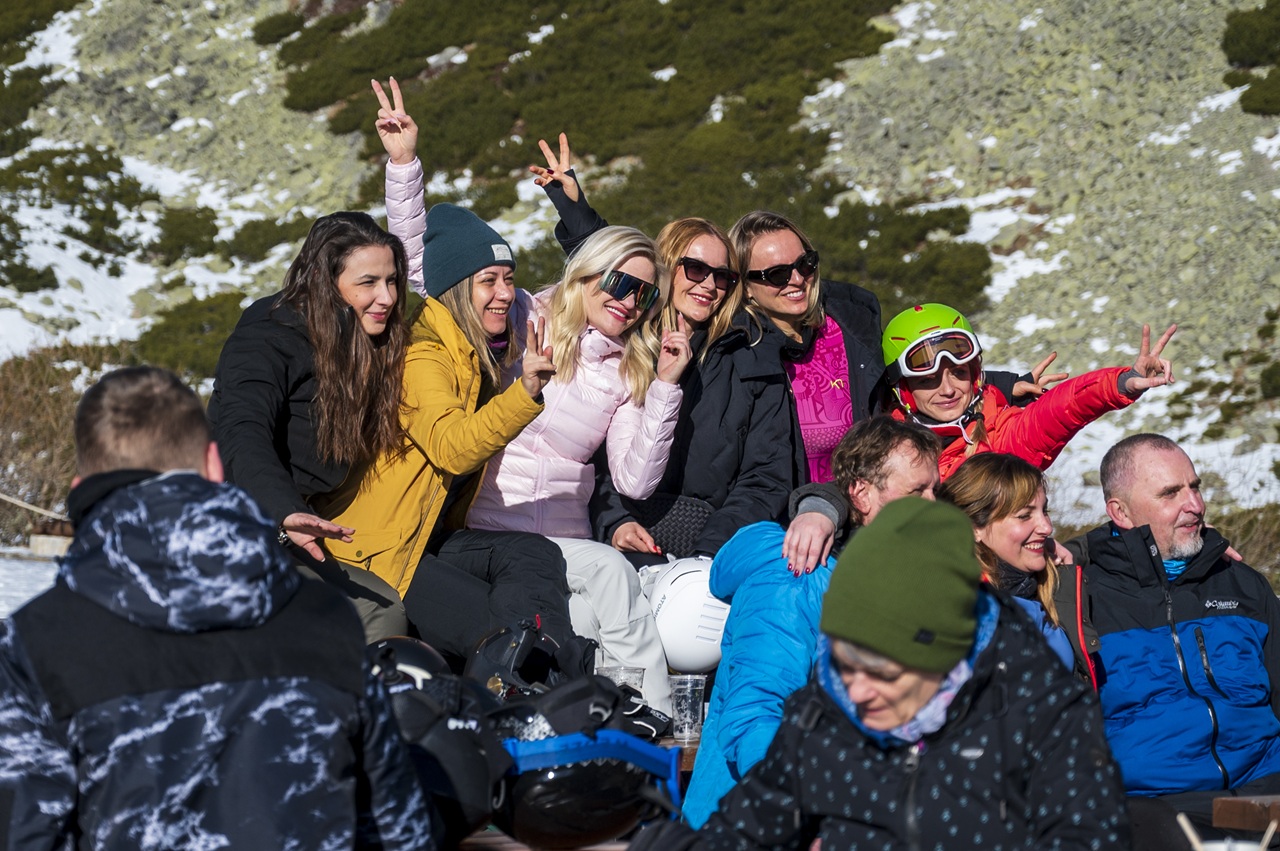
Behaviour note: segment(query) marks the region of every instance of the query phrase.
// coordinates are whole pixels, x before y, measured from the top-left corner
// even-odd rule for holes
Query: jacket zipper
[[[1222,689],[1218,684],[1212,670],[1207,650],[1207,646],[1205,641],[1202,627],[1196,627],[1195,633],[1203,667],[1206,675],[1207,681],[1214,690],[1225,699],[1227,697]]]
[[[910,851],[920,851],[920,828],[916,805],[916,788],[921,755],[924,750],[925,744],[921,741],[912,745],[904,761],[904,766],[908,774],[906,796],[906,824],[907,844]]]
[[[1230,789],[1229,773],[1219,756],[1216,745],[1219,733],[1218,719],[1212,701],[1206,696],[1199,694],[1191,684],[1180,640],[1174,619],[1171,594],[1167,582],[1164,589],[1166,608],[1166,614],[1175,650],[1175,654],[1184,683],[1190,694],[1204,701],[1211,724],[1211,732],[1210,753],[1222,777],[1223,789]],[[1208,661],[1201,632],[1197,628],[1197,637],[1205,666],[1208,672]]]

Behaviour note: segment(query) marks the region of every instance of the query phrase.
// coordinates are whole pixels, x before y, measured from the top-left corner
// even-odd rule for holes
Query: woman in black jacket
[[[973,529],[967,516],[953,506],[907,497],[890,503],[853,538],[841,557],[823,601],[818,654],[811,681],[788,700],[785,719],[763,759],[720,799],[718,808],[697,834],[673,821],[644,830],[631,844],[632,851],[655,849],[810,849],[820,843],[821,851],[957,848],[1114,850],[1129,848],[1129,823],[1119,772],[1108,749],[1098,705],[1091,691],[1057,663],[1035,627],[1003,594],[980,588],[981,567],[974,555]]]
[[[227,480],[245,489],[280,526],[280,537],[313,572],[343,588],[356,604],[371,640],[406,632],[403,605],[393,588],[367,571],[343,569],[338,561],[326,558],[321,542],[328,537],[350,541],[359,531],[329,522],[326,499],[350,477],[359,477],[378,453],[397,451],[404,443],[399,413],[407,331],[404,319],[407,265],[402,244],[364,213],[340,212],[317,219],[288,271],[281,292],[256,301],[247,308],[221,352],[208,412],[224,463]]]

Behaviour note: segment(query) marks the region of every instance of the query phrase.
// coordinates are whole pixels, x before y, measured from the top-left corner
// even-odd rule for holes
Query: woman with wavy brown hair
[[[399,451],[404,443],[400,412],[407,329],[404,319],[407,266],[403,245],[365,213],[339,212],[317,219],[286,274],[282,291],[251,303],[226,342],[218,362],[209,413],[229,481],[245,489],[280,526],[280,538],[315,574],[344,588],[356,604],[371,640],[405,631],[403,607],[395,590],[365,571],[347,571],[323,552],[324,539],[353,540],[359,531],[330,522],[327,498],[349,479],[360,477],[378,453]]]

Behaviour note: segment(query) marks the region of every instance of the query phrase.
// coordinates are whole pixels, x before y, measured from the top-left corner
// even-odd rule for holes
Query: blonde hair
[[[1017,512],[1034,500],[1037,493],[1045,488],[1042,472],[1021,458],[1009,454],[988,452],[975,455],[963,463],[940,487],[937,493],[938,499],[952,503],[967,514],[976,529],[982,529]],[[1056,626],[1061,626],[1054,599],[1057,583],[1057,571],[1050,554],[1046,548],[1045,569],[1034,574],[1037,584],[1037,596],[1049,619]],[[999,559],[990,547],[979,540],[975,548],[985,577],[994,584],[998,584],[997,564]]]
[[[507,342],[506,353],[501,361],[496,361],[489,343],[493,339],[484,328],[481,319],[472,302],[472,287],[475,275],[471,275],[437,297],[440,302],[449,312],[466,340],[478,354],[481,369],[499,392],[502,388],[502,368],[516,362],[521,354],[511,324],[511,313],[509,310],[505,332],[501,335]]]
[[[721,227],[704,218],[684,217],[675,220],[664,226],[657,236],[656,242],[661,263],[674,275],[677,263],[694,241],[704,236],[712,237],[724,245],[728,258],[728,268],[740,274],[738,282],[727,289],[723,298],[706,324],[707,337],[699,359],[705,358],[713,342],[725,333],[731,326],[733,319],[743,304],[745,285],[737,254],[728,236]],[[675,330],[677,313],[672,299],[668,296],[657,319],[659,330]]]
[[[662,303],[669,299],[670,275],[659,259],[655,243],[640,231],[631,227],[609,226],[591,235],[567,262],[562,279],[548,288],[552,291],[548,311],[549,337],[557,370],[553,380],[564,383],[572,380],[578,363],[580,336],[587,327],[585,287],[596,285],[601,276],[634,257],[643,257],[654,265]],[[652,316],[657,314],[656,306],[621,334],[624,346],[620,372],[635,403],[642,406],[647,390],[655,377],[661,337]]]
[[[743,215],[728,232],[735,249],[738,266],[742,275],[742,284],[745,295],[744,310],[755,326],[760,336],[751,342],[754,346],[763,337],[764,321],[773,321],[755,305],[746,291],[749,284],[747,280],[752,248],[759,238],[770,233],[789,231],[796,235],[806,252],[813,250],[813,245],[805,233],[786,216],[766,210],[756,210]],[[821,305],[821,279],[819,271],[815,271],[813,282],[809,288],[806,312],[799,318],[798,326],[802,328],[819,328],[825,321],[825,314]]]

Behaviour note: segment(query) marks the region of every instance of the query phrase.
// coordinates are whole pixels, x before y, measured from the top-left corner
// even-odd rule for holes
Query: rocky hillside
[[[1092,503],[1097,495],[1079,489],[1101,448],[1122,430],[1145,425],[1204,443],[1204,455],[1242,484],[1230,496],[1243,503],[1279,500],[1280,348],[1275,341],[1280,280],[1280,121],[1243,113],[1222,80],[1226,65],[1219,44],[1228,11],[1253,7],[1253,0],[1154,2],[950,0],[906,4],[874,23],[894,38],[873,57],[846,61],[796,109],[798,122],[830,139],[825,160],[807,170],[846,187],[850,198],[914,203],[921,210],[956,204],[974,212],[966,240],[988,246],[996,263],[987,310],[975,318],[995,361],[1028,365],[1052,349],[1072,373],[1132,358],[1142,322],[1180,325],[1171,353],[1180,369],[1180,389],[1155,394],[1138,409],[1092,431],[1058,467],[1065,502]],[[66,219],[81,215],[36,190],[0,191],[20,228],[31,263],[55,268],[58,287],[24,294],[0,287],[0,358],[58,336],[79,340],[136,336],[159,307],[224,290],[264,291],[278,281],[293,247],[282,244],[263,259],[204,253],[172,260],[138,248],[157,238],[171,209],[209,208],[223,241],[249,221],[280,222],[349,205],[377,166],[362,159],[360,138],[328,133],[328,112],[305,114],[284,109],[285,78],[274,47],[259,47],[250,37],[255,22],[293,6],[284,0],[155,3],[151,0],[86,0],[36,38],[26,64],[46,64],[64,84],[28,117],[37,149],[106,148],[122,157],[118,178],[136,180],[153,198],[120,213],[134,245],[113,264],[95,247],[66,232]],[[547,212],[526,192],[503,228],[526,241],[547,231]],[[362,27],[374,27],[396,3],[373,3]],[[20,165],[21,155],[0,162],[0,171]],[[842,20],[843,6],[832,3],[832,22]]]
[[[1156,3],[1128,0],[1099,4],[1068,0],[1030,5],[987,0],[953,0],[904,6],[882,23],[896,36],[876,57],[843,63],[840,76],[805,104],[806,122],[831,131],[834,139],[824,169],[861,194],[961,204],[990,212],[990,228],[979,236],[995,253],[998,270],[979,329],[1000,361],[1028,363],[1053,349],[1072,372],[1124,361],[1135,353],[1142,323],[1180,326],[1171,350],[1184,388],[1126,415],[1125,428],[1144,426],[1210,444],[1219,468],[1274,496],[1280,367],[1275,335],[1280,278],[1280,121],[1240,111],[1237,91],[1224,91],[1220,42],[1226,11],[1253,4],[1213,2]],[[1115,430],[1102,428],[1098,445],[1109,443]]]

